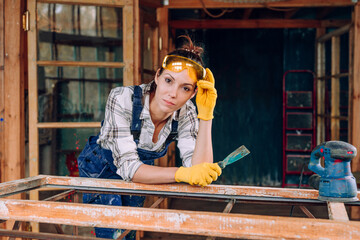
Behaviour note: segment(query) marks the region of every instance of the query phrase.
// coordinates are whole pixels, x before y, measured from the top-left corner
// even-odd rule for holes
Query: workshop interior
[[[95,239],[95,226],[136,230],[136,239],[360,239],[360,157],[360,3],[356,0],[142,0],[0,0],[0,178],[0,239]],[[209,186],[203,187],[162,184],[153,186],[122,181],[80,180],[77,158],[87,143],[89,136],[98,135],[104,117],[107,98],[113,88],[151,83],[165,55],[185,43],[182,35],[188,35],[197,44],[204,48],[204,66],[211,69],[216,80],[217,100],[212,123],[212,139],[214,159],[222,169],[222,175]],[[146,196],[144,209],[117,207],[112,210],[123,217],[118,217],[105,213],[112,212],[111,207],[82,204],[82,195],[91,192],[132,194]],[[156,160],[154,165],[166,167],[180,167],[182,162],[178,148],[171,143],[166,156]],[[126,231],[114,239],[126,239]],[[271,221],[279,224],[274,228]]]

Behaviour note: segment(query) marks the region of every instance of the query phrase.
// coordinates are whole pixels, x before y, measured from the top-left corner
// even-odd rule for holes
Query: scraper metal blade
[[[243,145],[242,145],[230,154],[223,160],[219,162],[218,163],[219,167],[223,169],[228,165],[233,163],[239,160],[249,154],[251,152]]]

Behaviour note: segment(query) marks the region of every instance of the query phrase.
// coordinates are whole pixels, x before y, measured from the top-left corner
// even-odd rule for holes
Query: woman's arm
[[[177,182],[175,180],[175,174],[178,169],[177,167],[161,167],[142,164],[137,170],[134,175],[132,179],[133,182],[152,184],[171,183]]]
[[[200,120],[199,127],[199,129],[196,141],[195,149],[192,158],[192,165],[194,165],[205,162],[212,163],[213,161],[213,154],[212,141],[211,132],[212,124],[212,120],[204,121],[206,120]]]

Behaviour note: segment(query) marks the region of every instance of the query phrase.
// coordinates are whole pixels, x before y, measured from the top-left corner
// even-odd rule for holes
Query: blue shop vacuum
[[[319,195],[318,199],[324,201],[347,202],[357,201],[357,187],[355,178],[351,172],[350,161],[356,156],[357,152],[356,148],[351,144],[341,141],[329,141],[321,144],[314,148],[312,152],[308,168],[317,174],[312,175],[309,179],[309,185],[319,190]],[[320,162],[320,158],[324,158],[324,167],[321,166]]]

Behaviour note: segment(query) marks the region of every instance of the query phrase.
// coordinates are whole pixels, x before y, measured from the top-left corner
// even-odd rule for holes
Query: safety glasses
[[[173,55],[166,55],[163,61],[162,66],[164,68],[171,71],[176,72],[180,72],[184,70],[184,69],[188,69],[189,76],[196,81],[202,79],[204,79],[206,74],[206,70],[201,65],[196,62],[185,57]]]

